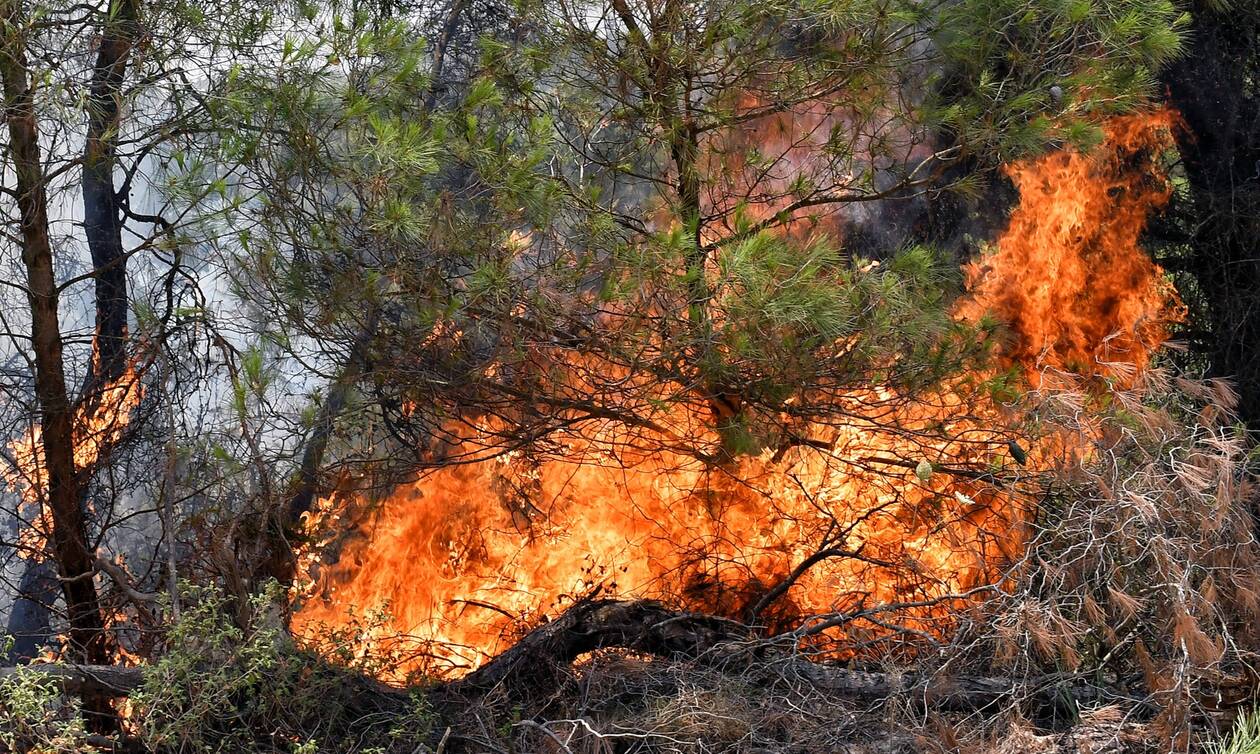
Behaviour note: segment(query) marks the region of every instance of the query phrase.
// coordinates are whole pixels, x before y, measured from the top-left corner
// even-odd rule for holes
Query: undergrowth
[[[216,588],[188,587],[184,599],[186,607],[166,637],[164,654],[145,668],[143,689],[132,695],[136,737],[147,750],[178,753],[323,752],[414,752],[432,735],[432,714],[423,695],[414,695],[409,702],[381,692],[363,677],[335,667],[295,647],[280,622],[280,591],[273,587],[253,597],[247,605],[232,605]]]
[[[1231,412],[1235,397],[1222,382],[1192,382],[1152,369],[1139,389],[1110,391],[1104,402],[1082,391],[1046,389],[1036,409],[1044,426],[1072,429],[1089,416],[1090,449],[1066,459],[1048,480],[1028,532],[1027,547],[993,597],[959,614],[956,635],[923,647],[912,665],[889,658],[857,658],[862,666],[893,678],[909,674],[941,680],[985,676],[1009,679],[1016,685],[1007,698],[968,709],[942,708],[920,694],[899,692],[859,702],[798,672],[807,660],[793,641],[755,643],[745,662],[717,664],[602,650],[569,667],[520,669],[560,683],[539,698],[513,699],[501,688],[473,698],[461,696],[458,685],[418,684],[410,695],[377,684],[383,658],[357,655],[355,635],[330,632],[322,644],[335,665],[294,645],[283,624],[281,590],[268,588],[242,605],[210,586],[185,586],[182,615],[169,627],[134,696],[126,732],[140,749],[173,754],[261,754],[265,752],[427,754],[551,752],[557,754],[810,754],[814,752],[1040,754],[1203,751],[1212,754],[1260,754],[1260,713],[1253,711],[1260,612],[1260,548],[1255,539],[1253,459]],[[34,668],[0,680],[0,751],[66,753],[90,748],[77,704]]]

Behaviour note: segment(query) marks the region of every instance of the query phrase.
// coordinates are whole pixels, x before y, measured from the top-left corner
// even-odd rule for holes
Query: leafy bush
[[[266,712],[277,700],[277,694],[291,691],[283,686],[286,659],[279,626],[259,625],[257,618],[267,611],[268,594],[256,596],[246,608],[254,621],[249,631],[230,623],[227,599],[213,589],[190,588],[186,599],[190,606],[173,625],[166,639],[167,652],[146,669],[144,687],[131,698],[137,711],[142,740],[153,749],[184,751],[248,750],[253,743],[247,716]]]
[[[167,634],[165,652],[146,668],[143,688],[131,696],[140,740],[147,749],[165,752],[295,752],[396,751],[411,752],[432,733],[431,714],[424,696],[413,696],[409,705],[399,695],[373,694],[374,686],[296,650],[280,620],[281,590],[274,583],[242,605],[235,605],[216,588],[186,587],[185,603],[189,605]]]
[[[88,750],[87,735],[77,699],[62,697],[57,680],[32,669],[20,669],[0,681],[0,751],[21,753],[68,754]]]

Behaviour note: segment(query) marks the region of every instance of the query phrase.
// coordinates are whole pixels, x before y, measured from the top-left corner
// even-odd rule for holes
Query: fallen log
[[[675,611],[653,601],[622,601],[608,599],[579,602],[552,621],[532,631],[510,648],[467,676],[447,685],[454,694],[482,696],[498,688],[512,694],[547,692],[554,688],[556,670],[569,665],[581,655],[601,649],[617,648],[669,658],[695,658],[724,642],[750,637],[750,630],[735,622],[711,616]]]
[[[799,682],[847,699],[869,703],[895,698],[937,709],[976,710],[999,703],[1030,700],[1056,707],[1064,704],[1089,703],[1123,696],[1068,674],[1048,674],[1026,678],[860,671],[823,664],[783,649],[782,643],[756,637],[751,628],[729,619],[673,610],[653,601],[594,600],[578,603],[556,619],[526,635],[517,644],[466,677],[439,688],[442,695],[467,698],[483,696],[497,689],[513,700],[552,693],[558,688],[565,668],[582,655],[600,649],[622,649],[661,657],[692,661],[739,676],[765,687]]]
[[[666,658],[697,662],[730,673],[762,686],[802,683],[840,697],[871,704],[895,697],[937,709],[979,709],[1001,702],[1036,699],[1056,705],[1066,697],[1083,703],[1121,696],[1072,676],[1050,675],[1022,678],[860,671],[817,663],[805,657],[789,654],[753,637],[749,627],[721,618],[672,610],[656,601],[591,600],[576,604],[560,616],[525,635],[517,644],[466,677],[426,688],[429,697],[447,707],[494,693],[519,702],[553,693],[563,681],[568,667],[582,655],[602,649],[619,649]],[[42,663],[0,669],[0,682],[21,673],[36,673],[56,681],[68,694],[88,690],[124,697],[143,684],[143,668]],[[396,697],[401,703],[410,698],[412,690],[387,687],[373,679],[361,678],[363,689],[382,702]]]
[[[33,674],[56,682],[65,693],[78,694],[84,691],[114,696],[126,696],[143,684],[143,669],[139,667],[50,663],[33,663],[19,666],[0,667],[0,683],[15,680],[24,674]]]

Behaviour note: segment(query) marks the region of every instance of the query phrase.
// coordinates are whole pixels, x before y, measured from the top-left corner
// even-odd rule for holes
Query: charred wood
[[[88,127],[83,159],[82,191],[84,206],[84,228],[92,260],[96,299],[95,357],[83,386],[83,400],[89,403],[104,385],[121,377],[125,371],[128,307],[126,252],[122,240],[123,207],[127,199],[115,190],[114,175],[118,162],[116,150],[123,86],[132,49],[139,31],[138,4],[135,0],[117,0],[110,4],[108,20],[103,23],[101,41],[93,68],[88,103]]]
[[[483,695],[500,688],[513,697],[524,694],[547,693],[555,687],[557,670],[568,665],[581,655],[601,649],[618,648],[665,657],[696,658],[725,642],[748,637],[748,630],[740,624],[716,617],[673,611],[656,602],[645,601],[592,600],[578,603],[556,619],[534,630],[505,652],[469,675],[449,685],[449,690],[460,695]]]
[[[554,620],[525,635],[516,645],[464,678],[425,689],[436,708],[454,713],[467,704],[492,696],[518,703],[541,699],[556,692],[567,676],[570,664],[589,652],[615,649],[701,664],[764,688],[800,685],[861,704],[877,704],[893,698],[931,709],[968,710],[1030,702],[1044,707],[1122,701],[1141,706],[1142,702],[1119,690],[1092,684],[1070,674],[1019,677],[869,672],[822,664],[754,637],[742,624],[711,616],[675,611],[652,601],[591,600],[579,603]],[[144,683],[144,668],[77,664],[34,664],[0,669],[0,682],[21,673],[37,673],[56,680],[67,693],[89,693],[125,697]],[[346,679],[363,711],[376,713],[405,708],[416,690],[389,687],[369,677],[351,676]]]

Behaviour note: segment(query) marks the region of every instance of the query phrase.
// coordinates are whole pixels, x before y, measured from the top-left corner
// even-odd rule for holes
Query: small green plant
[[[213,587],[183,587],[185,610],[166,635],[164,653],[145,669],[145,683],[132,697],[139,736],[146,749],[173,754],[242,754],[284,751],[306,754],[352,751],[412,752],[433,733],[435,716],[425,695],[418,691],[409,699],[394,697],[366,700],[361,697],[371,689],[348,681],[360,677],[364,667],[382,671],[371,664],[351,670],[328,664],[294,645],[283,626],[280,611],[285,593],[273,583],[240,605]],[[327,648],[333,657],[354,658],[333,638]]]
[[[0,681],[0,750],[8,752],[40,752],[62,754],[89,750],[87,736],[77,699],[63,697],[55,679],[34,669],[23,668]]]
[[[1239,717],[1227,738],[1209,746],[1208,750],[1209,754],[1260,754],[1260,708],[1254,708]]]
[[[167,652],[146,669],[143,688],[131,697],[138,713],[141,737],[148,748],[177,751],[248,751],[249,727],[243,716],[266,706],[264,699],[273,697],[283,660],[281,628],[261,620],[278,596],[267,592],[252,597],[246,609],[251,619],[246,629],[232,623],[227,599],[218,590],[186,586],[184,599],[189,606],[171,629],[166,640]]]

